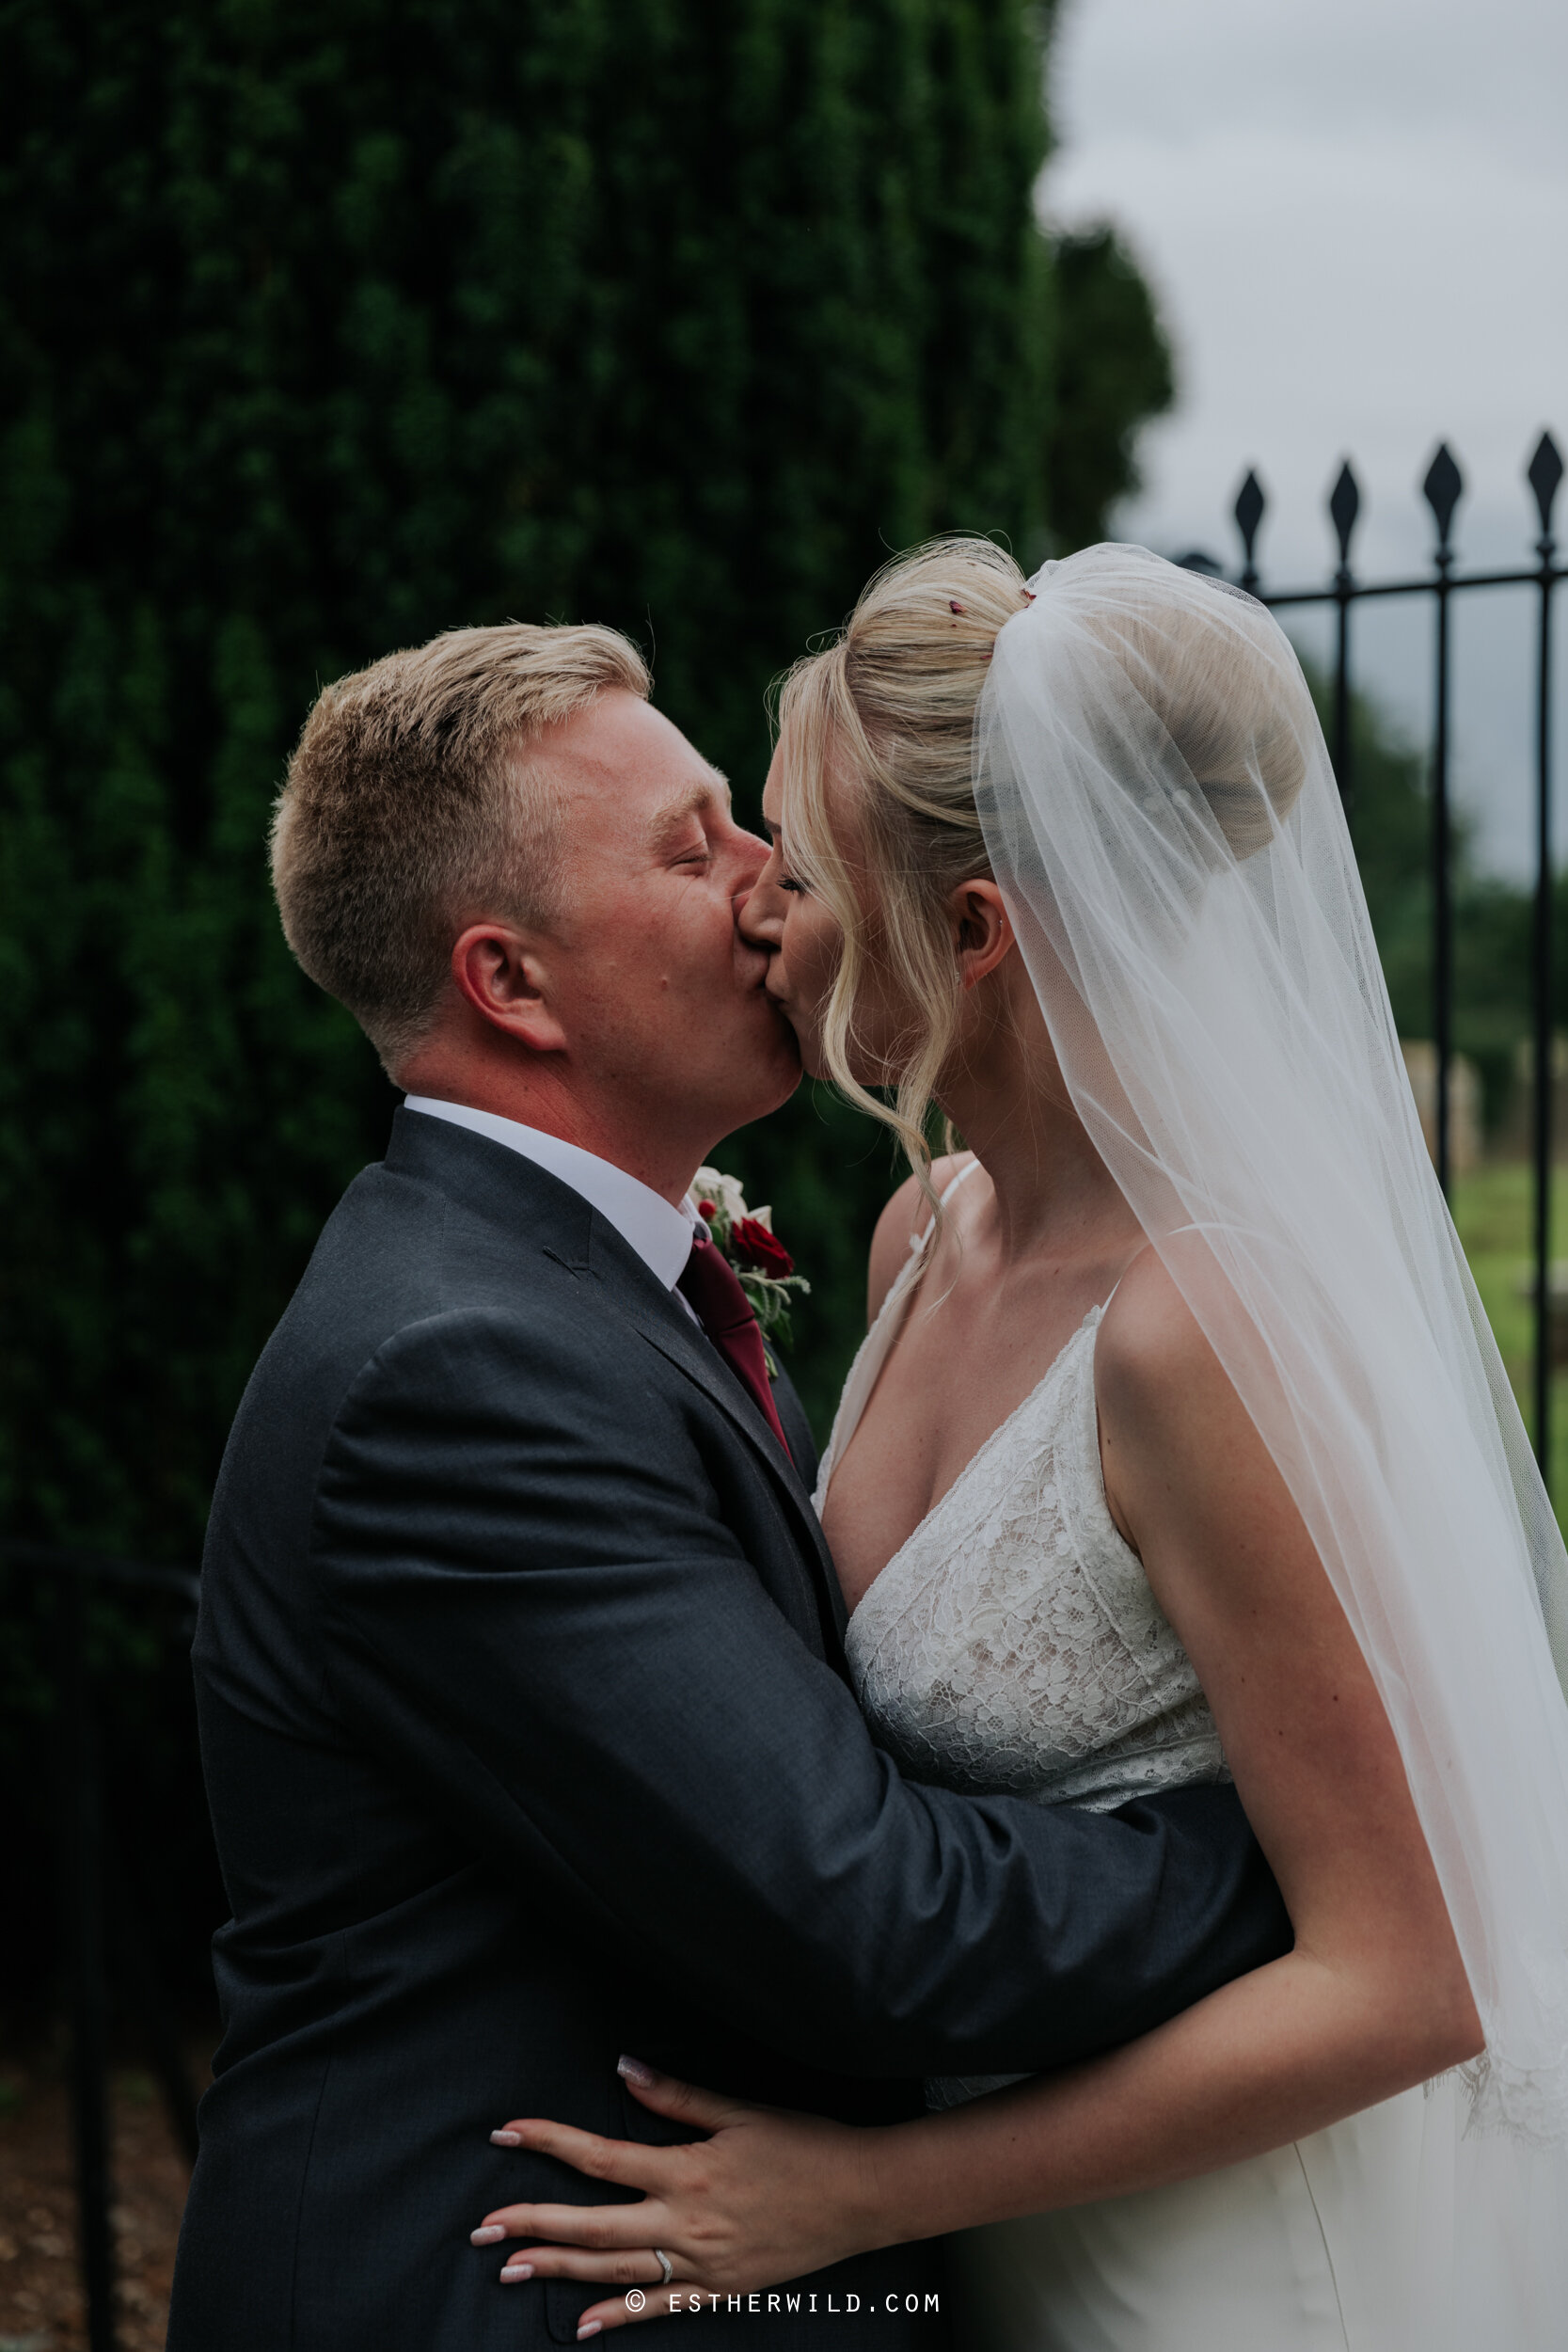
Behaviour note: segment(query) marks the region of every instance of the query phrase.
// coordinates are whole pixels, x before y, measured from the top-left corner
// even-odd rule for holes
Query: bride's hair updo
[[[843,955],[824,1015],[823,1052],[833,1079],[851,1101],[894,1128],[918,1174],[929,1168],[926,1129],[931,1093],[953,1043],[962,1000],[951,941],[948,901],[958,884],[991,872],[973,793],[972,745],[976,710],[997,634],[1029,601],[1022,572],[1010,555],[985,539],[951,536],[889,563],[867,585],[836,640],[795,664],[783,682],[777,706],[791,858],[800,880],[828,907],[843,931]],[[888,972],[900,999],[915,1010],[900,1046],[895,1103],[879,1102],[850,1073],[856,1008],[870,953]],[[849,837],[872,883],[874,904],[863,905],[843,844]]]
[[[822,1046],[829,1072],[851,1101],[894,1128],[923,1184],[930,1167],[927,1132],[931,1096],[958,1033],[962,995],[951,936],[950,897],[962,882],[992,874],[974,794],[974,728],[998,633],[1033,601],[1017,563],[990,540],[953,535],[894,560],[869,581],[839,636],[792,667],[780,687],[778,712],[789,855],[800,881],[828,907],[843,932],[843,955],[823,1015]],[[1105,708],[1104,761],[1115,771],[1127,746],[1112,726],[1112,703],[1124,720],[1129,701],[1158,745],[1170,791],[1196,785],[1217,862],[1244,861],[1272,840],[1301,789],[1317,724],[1299,665],[1271,615],[1243,592],[1180,572],[1138,549],[1105,547],[1054,566],[1041,593],[1071,600],[1088,660],[1089,726],[1098,734],[1090,673],[1108,660],[1120,683]],[[891,1105],[852,1076],[857,1003],[873,959],[911,1014],[895,1048]],[[871,885],[868,904],[855,887],[857,864]]]

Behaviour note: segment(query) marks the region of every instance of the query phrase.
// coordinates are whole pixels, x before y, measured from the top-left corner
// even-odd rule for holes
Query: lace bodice
[[[1183,1648],[1110,1516],[1100,1465],[1093,1353],[1102,1309],[1095,1308],[1028,1397],[990,1438],[870,1586],[848,1623],[847,1652],[860,1700],[878,1739],[913,1777],[972,1792],[999,1792],[1104,1810],[1154,1788],[1228,1778],[1212,1716]],[[821,1471],[819,1507],[919,1281],[924,1248],[917,1247],[853,1366]]]

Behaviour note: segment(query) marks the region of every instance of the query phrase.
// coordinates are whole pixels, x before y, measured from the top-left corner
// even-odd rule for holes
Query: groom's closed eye
[[[657,862],[673,866],[710,861],[713,852],[709,826],[714,821],[721,821],[728,816],[729,789],[726,780],[715,771],[713,775],[693,784],[654,815],[650,829],[651,843]]]

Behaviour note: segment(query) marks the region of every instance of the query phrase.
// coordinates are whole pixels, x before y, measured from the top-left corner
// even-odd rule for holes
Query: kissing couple
[[[347,1189],[243,1398],[214,1501],[195,1660],[206,1777],[232,1917],[214,1941],[224,2026],[178,2259],[170,2352],[529,2352],[648,2322],[704,2344],[1029,2352],[1531,2352],[1560,2345],[1568,2279],[1568,1575],[1555,1523],[1420,1138],[1323,738],[1291,645],[1256,600],[1130,547],[1098,546],[1024,578],[990,542],[951,538],[892,564],[783,687],[763,842],[736,823],[724,780],[654,707],[636,649],[604,628],[458,630],[329,686],[309,715],[277,810],[273,867],[285,931],[303,968],[358,1019],[405,1098],[386,1156]],[[693,1182],[726,1134],[781,1105],[805,1068],[894,1130],[911,1166],[871,1246],[869,1320],[823,1460]]]

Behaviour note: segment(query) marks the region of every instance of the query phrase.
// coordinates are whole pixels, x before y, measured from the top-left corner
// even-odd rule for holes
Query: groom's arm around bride
[[[659,2131],[616,2078],[621,2050],[745,2096],[863,2120],[911,2110],[921,2074],[1046,2069],[1141,2031],[1289,1941],[1278,1899],[1229,1791],[1194,1789],[1104,1819],[912,1787],[872,1747],[842,1674],[842,1607],[800,1470],[675,1291],[691,1236],[678,1202],[716,1141],[788,1096],[798,1058],[732,918],[766,851],[732,822],[724,784],[649,706],[636,652],[606,630],[511,628],[460,633],[329,689],[310,719],[282,804],[274,858],[286,926],[301,962],[359,1017],[398,1083],[433,1107],[400,1112],[388,1157],[349,1187],[245,1394],[214,1500],[197,1661],[205,1766],[232,1915],[215,1947],[226,2024],[182,2242],[170,2341],[175,2352],[513,2346],[568,2342],[595,2288],[498,2286],[496,2256],[467,2244],[474,2215],[515,2199],[599,2192],[487,2135],[509,2115],[548,2113],[623,2138]],[[915,2279],[919,2249],[844,2265],[838,2296]],[[879,2319],[874,2341],[893,2352],[907,2323]],[[870,2322],[833,2319],[845,2344]]]

